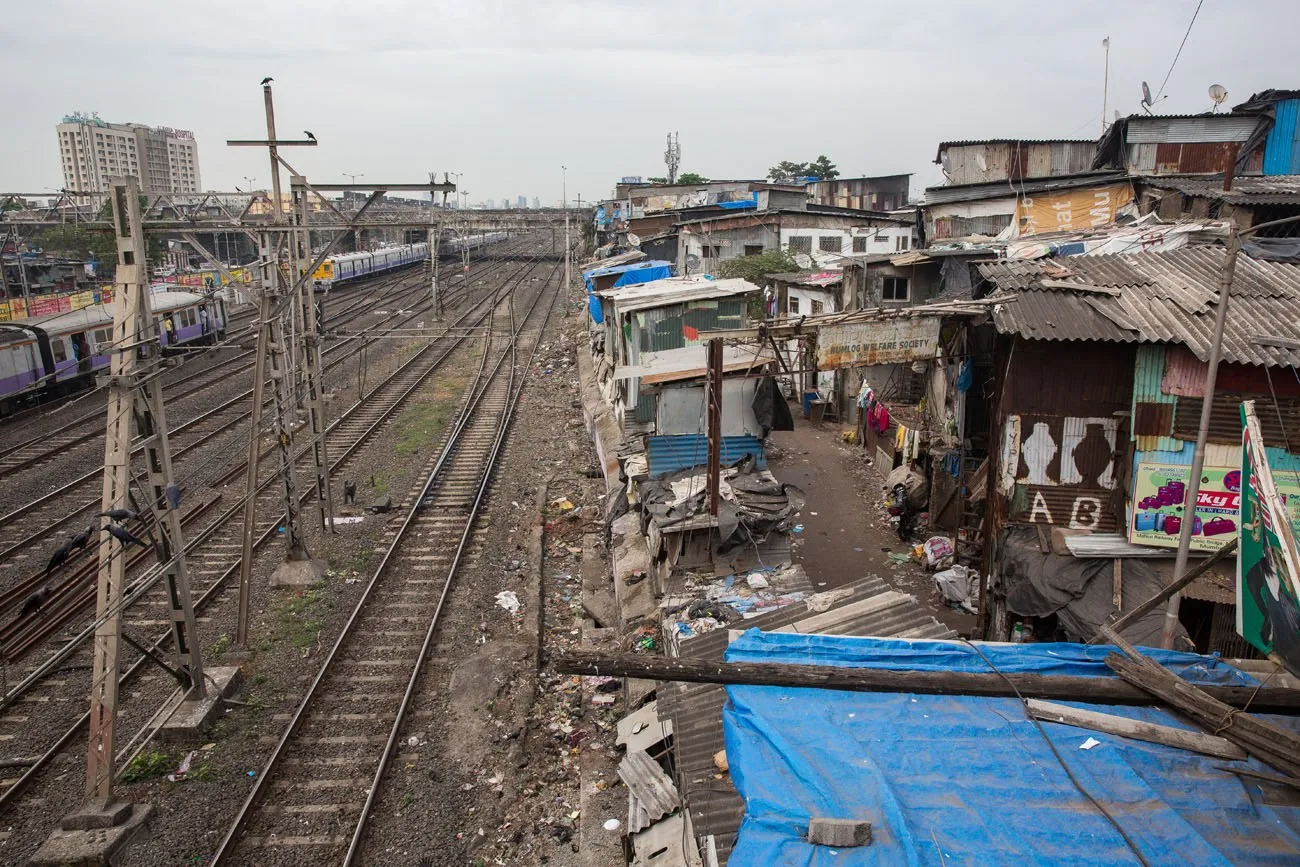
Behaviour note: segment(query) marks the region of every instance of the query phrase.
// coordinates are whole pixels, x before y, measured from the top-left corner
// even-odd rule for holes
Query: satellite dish
[[[1146,81],[1142,81],[1141,85],[1142,97],[1141,104],[1145,107],[1150,107],[1153,103],[1153,99],[1148,85]]]
[[[1116,108],[1113,113],[1114,115],[1114,122],[1117,123],[1120,121],[1121,117],[1120,111]]]
[[[626,235],[627,244],[634,247],[639,247],[641,243],[641,240],[637,234],[630,232]]]
[[[1208,90],[1208,95],[1215,105],[1215,109],[1225,101],[1228,95],[1228,91],[1222,85],[1216,84],[1212,84]]]

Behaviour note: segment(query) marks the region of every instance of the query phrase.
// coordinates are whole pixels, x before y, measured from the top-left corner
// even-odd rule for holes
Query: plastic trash
[[[621,828],[621,821],[615,818],[610,818],[604,822],[603,826],[606,831],[615,832]]]
[[[514,591],[500,591],[495,597],[497,606],[505,610],[512,615],[519,613],[521,605],[517,595]]]

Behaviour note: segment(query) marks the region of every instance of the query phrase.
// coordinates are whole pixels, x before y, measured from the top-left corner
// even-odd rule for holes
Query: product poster
[[[1242,473],[1238,467],[1204,467],[1195,512],[1188,516],[1185,502],[1191,466],[1142,462],[1138,464],[1133,497],[1129,541],[1135,544],[1176,548],[1184,520],[1192,521],[1191,551],[1213,552],[1236,536],[1239,529]]]
[[[1242,478],[1244,486],[1242,502],[1242,532],[1237,563],[1237,631],[1250,643],[1262,652],[1278,659],[1294,674],[1300,674],[1300,560],[1296,544],[1297,518],[1295,508],[1296,494],[1285,492],[1294,474],[1270,469],[1254,413],[1254,401],[1242,404],[1243,430]]]

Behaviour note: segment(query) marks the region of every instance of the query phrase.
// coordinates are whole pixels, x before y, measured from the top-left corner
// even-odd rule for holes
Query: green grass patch
[[[164,776],[173,770],[176,762],[169,754],[159,751],[144,751],[135,757],[123,770],[119,775],[118,782],[122,784],[133,784]]]
[[[395,422],[397,441],[395,448],[396,455],[407,456],[419,454],[433,444],[448,424],[454,420],[470,378],[469,370],[463,369],[471,359],[471,355],[463,346],[437,376],[431,396],[412,403],[406,410],[399,414]]]
[[[331,605],[320,589],[313,589],[294,591],[278,598],[272,604],[272,613],[275,641],[286,641],[294,647],[301,649],[315,644],[319,633],[324,625],[324,613]]]

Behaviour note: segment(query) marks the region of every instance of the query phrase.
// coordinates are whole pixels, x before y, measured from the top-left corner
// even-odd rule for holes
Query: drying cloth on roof
[[[873,693],[733,685],[722,717],[731,779],[747,806],[730,864],[806,867],[951,864],[1132,865],[1140,863],[1111,823],[1075,788],[1017,699]],[[1300,856],[1300,809],[1262,795],[1260,785],[1215,768],[1226,760],[1046,722],[1042,726],[1083,786],[1113,814],[1150,864],[1295,864]],[[727,661],[812,664],[914,670],[988,672],[987,664],[968,646],[958,643],[748,631],[726,650]],[[980,645],[1002,671],[1114,678],[1102,661],[1113,648],[1065,644]],[[810,815],[870,820],[873,840],[868,847],[835,849],[808,844],[805,836]],[[1193,682],[1250,685],[1254,680],[1213,657],[1153,650],[1145,652]],[[1188,725],[1157,707],[1085,705],[1102,712],[1183,728]],[[1267,715],[1268,720],[1296,731],[1300,719]],[[1080,750],[1090,736],[1099,744]],[[1249,768],[1268,770],[1252,759]]]

